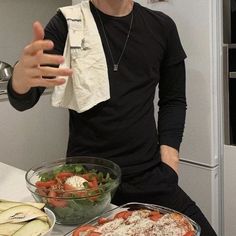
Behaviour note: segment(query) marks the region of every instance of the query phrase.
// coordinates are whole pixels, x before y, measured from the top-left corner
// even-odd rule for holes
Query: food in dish
[[[10,201],[1,199],[0,202],[0,212],[1,212],[10,208],[24,204],[33,206],[39,209],[43,209],[45,206],[45,204],[44,203],[28,202],[24,202]]]
[[[31,203],[8,201],[4,200],[0,200],[0,210],[1,208],[0,217],[0,235],[9,236],[45,236],[49,236],[52,229],[55,223],[55,218],[54,214],[47,209],[44,210],[44,204],[40,203]]]
[[[40,180],[35,183],[37,188],[36,192],[43,196],[51,197],[47,200],[52,206],[57,207],[67,207],[69,203],[65,200],[57,198],[83,197],[87,197],[90,201],[95,201],[99,200],[99,198],[114,181],[111,177],[109,173],[104,174],[104,173],[95,169],[87,170],[83,165],[79,164],[65,164],[65,165],[58,167],[53,170],[49,172],[44,173],[40,175]]]
[[[120,182],[120,168],[113,162],[101,158],[87,157],[74,157],[53,161],[55,162],[44,163],[39,167],[31,168],[26,174],[27,186],[36,201],[45,203],[47,208],[53,211],[56,217],[57,224],[74,225],[82,224],[103,213],[109,206],[113,195]]]
[[[158,210],[146,209],[140,209],[136,210],[124,210],[115,214],[113,217],[103,218],[98,218],[97,223],[98,224],[84,225],[78,228],[73,232],[72,236],[132,236],[195,236],[196,232],[192,224],[188,219],[188,218],[181,214],[176,212],[167,212],[163,213]]]

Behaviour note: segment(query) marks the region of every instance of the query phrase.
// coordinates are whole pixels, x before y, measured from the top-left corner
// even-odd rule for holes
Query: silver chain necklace
[[[95,7],[100,23],[102,26],[103,33],[105,38],[108,49],[112,60],[113,66],[113,71],[116,72],[118,71],[120,62],[122,58],[126,48],[128,40],[130,36],[131,31],[133,24],[133,20],[134,16],[133,11],[132,9],[130,24],[129,30],[127,35],[125,43],[119,58],[117,62],[115,64],[115,62],[110,46],[105,29],[104,25],[99,12],[96,7]]]

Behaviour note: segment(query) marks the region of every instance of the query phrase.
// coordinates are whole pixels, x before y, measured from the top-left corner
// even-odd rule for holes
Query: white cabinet
[[[45,160],[55,159],[65,157],[68,135],[68,112],[64,109],[52,108],[50,102],[50,95],[43,95],[38,103],[34,108],[24,112],[19,112],[13,109],[6,98],[5,100],[6,95],[0,95],[0,132],[1,136],[0,147],[0,162],[4,162],[23,169],[26,169]],[[0,1],[0,28],[1,32],[0,43],[0,60],[5,61],[12,65],[17,61],[22,50],[32,39],[32,23],[37,20],[45,26],[50,19],[55,15],[59,7],[72,4],[72,0],[39,0],[8,0],[6,1]]]
[[[37,105],[33,108],[27,111],[19,112],[12,108],[8,101],[9,100],[0,101],[0,109],[1,113],[0,126],[1,133],[0,152],[0,162],[2,162],[25,170],[43,161],[47,161],[65,157],[68,135],[68,111],[65,109],[53,108],[50,103],[50,94],[46,95],[43,95]]]
[[[236,197],[235,199],[236,193],[236,173],[235,169],[236,163],[236,146],[231,146],[225,145],[224,148],[224,178],[223,182],[224,188],[224,224],[225,236],[231,236],[236,234],[235,214],[236,210]]]
[[[209,221],[212,225],[216,232],[219,232],[219,220],[220,216],[219,199],[219,166],[213,167],[215,168],[210,168],[202,166],[189,163],[181,162],[179,172],[179,184],[184,190],[196,203],[200,208]],[[225,235],[231,235],[227,234]]]

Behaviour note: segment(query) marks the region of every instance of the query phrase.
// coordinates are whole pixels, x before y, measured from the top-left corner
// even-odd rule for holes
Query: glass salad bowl
[[[77,225],[82,224],[103,213],[109,206],[112,198],[120,182],[121,176],[121,171],[118,165],[111,161],[100,158],[80,156],[81,157],[72,157],[49,162],[45,162],[38,166],[32,168],[28,170],[25,176],[27,187],[36,201],[45,203],[47,208],[51,210],[56,215],[56,224],[71,225]]]

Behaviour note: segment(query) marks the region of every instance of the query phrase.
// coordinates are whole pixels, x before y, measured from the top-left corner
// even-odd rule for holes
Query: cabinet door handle
[[[228,50],[228,46],[226,43],[223,47],[223,86],[224,104],[224,143],[229,145],[230,143],[230,129],[229,112],[229,69],[228,56],[229,58]]]
[[[229,72],[229,78],[232,79],[236,79],[236,72]]]
[[[231,42],[231,1],[229,0],[224,0],[223,3],[223,40],[225,44],[230,44]]]

